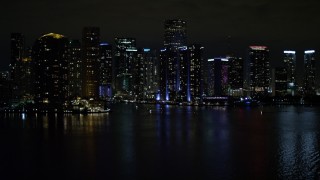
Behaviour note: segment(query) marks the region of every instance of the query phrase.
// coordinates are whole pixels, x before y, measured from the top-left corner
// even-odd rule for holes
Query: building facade
[[[68,78],[68,40],[65,36],[58,34],[52,33],[44,35],[37,40],[36,41],[33,47],[33,58],[35,65],[35,80],[34,85],[35,91],[35,95],[34,99],[37,106],[40,109],[52,110],[57,109],[62,110],[65,102],[67,98]]]
[[[296,53],[295,51],[291,51],[287,50],[285,51],[284,52],[284,62],[287,74],[287,94],[289,94],[293,96],[295,95],[295,93],[297,86],[297,81],[296,64]]]
[[[85,98],[92,98],[96,99],[99,98],[99,60],[100,54],[99,56],[100,50],[99,51],[100,45],[100,28],[96,27],[86,27],[83,29],[82,36],[82,90],[82,96]]]
[[[270,91],[271,76],[270,63],[270,58],[269,51],[268,47],[264,46],[250,46],[249,49],[249,89],[251,93],[252,96],[261,96],[263,97],[268,95]]]
[[[304,52],[304,90],[304,94],[307,95],[315,95],[316,91],[316,84],[315,80],[316,72],[316,65],[315,54],[315,50],[308,50]]]

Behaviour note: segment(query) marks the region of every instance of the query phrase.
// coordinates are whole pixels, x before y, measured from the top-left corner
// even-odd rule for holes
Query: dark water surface
[[[318,179],[318,173],[320,169],[319,145],[320,139],[320,107],[297,107],[293,106],[252,108],[196,107],[182,107],[150,105],[120,104],[111,105],[112,112],[108,114],[80,115],[42,115],[0,114],[0,179],[34,178],[49,179],[174,179]]]

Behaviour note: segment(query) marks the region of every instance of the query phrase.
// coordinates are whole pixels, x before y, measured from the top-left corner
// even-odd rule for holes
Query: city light
[[[307,54],[315,53],[315,50],[308,50],[303,53]]]

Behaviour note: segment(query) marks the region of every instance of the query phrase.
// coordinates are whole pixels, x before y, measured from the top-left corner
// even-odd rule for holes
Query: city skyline
[[[113,44],[115,37],[136,37],[138,47],[162,48],[163,40],[163,22],[167,19],[183,19],[188,23],[187,32],[188,44],[201,43],[206,49],[206,58],[224,55],[228,49],[228,43],[239,56],[245,56],[249,45],[267,45],[270,49],[271,63],[276,63],[282,60],[282,50],[287,49],[296,50],[298,63],[303,61],[303,51],[310,49],[319,50],[317,42],[319,27],[316,22],[320,15],[317,11],[320,2],[313,0],[302,2],[283,1],[275,3],[264,1],[254,1],[248,0],[239,2],[235,1],[199,1],[195,2],[189,1],[174,1],[146,2],[141,0],[128,6],[126,1],[116,2],[105,2],[96,0],[88,2],[84,1],[75,2],[71,1],[38,2],[34,1],[25,2],[21,1],[12,1],[2,6],[1,13],[3,27],[0,36],[0,70],[6,70],[9,63],[10,55],[9,39],[11,32],[20,32],[26,35],[26,45],[32,46],[36,38],[44,34],[53,32],[65,35],[72,39],[81,39],[81,29],[86,26],[97,26],[101,28],[101,39]]]

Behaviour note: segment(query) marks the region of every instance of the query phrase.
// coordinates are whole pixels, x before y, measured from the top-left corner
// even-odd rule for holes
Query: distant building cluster
[[[11,50],[10,71],[0,73],[0,98],[1,106],[17,106],[28,103],[33,103],[39,108],[58,108],[63,107],[69,102],[76,99],[99,100],[118,100],[152,102],[163,102],[200,103],[205,99],[224,99],[224,97],[250,97],[259,99],[274,96],[278,97],[295,96],[311,96],[316,95],[316,63],[314,50],[308,50],[304,52],[304,76],[302,84],[298,84],[297,73],[296,52],[287,50],[283,52],[283,67],[270,68],[270,53],[267,46],[249,46],[247,58],[235,56],[232,52],[222,57],[204,59],[205,48],[200,44],[188,44],[187,37],[187,26],[185,21],[178,19],[176,20],[166,20],[164,24],[164,41],[163,48],[159,50],[137,47],[135,38],[125,37],[116,37],[113,44],[101,42],[100,27],[84,27],[82,33],[82,40],[70,39],[63,35],[52,33],[46,34],[38,38],[30,48],[26,48],[24,35],[20,33],[11,33]]]

